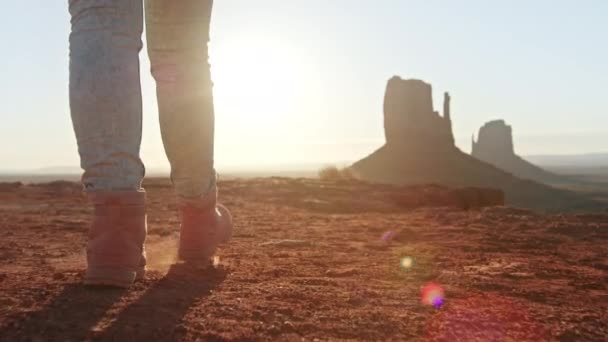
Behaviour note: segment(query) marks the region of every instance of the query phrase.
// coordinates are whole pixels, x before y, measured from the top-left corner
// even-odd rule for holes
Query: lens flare
[[[393,237],[394,233],[393,231],[387,231],[381,236],[381,240],[385,242],[387,242]]]
[[[421,299],[423,304],[433,306],[437,308],[443,306],[445,298],[445,293],[442,287],[435,283],[430,283],[422,288],[421,295]]]
[[[413,258],[409,257],[403,257],[400,262],[401,267],[406,270],[411,268],[413,266],[414,260]]]

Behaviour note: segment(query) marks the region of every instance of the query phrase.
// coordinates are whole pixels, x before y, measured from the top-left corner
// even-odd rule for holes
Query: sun
[[[274,125],[285,118],[296,101],[300,87],[301,69],[298,59],[289,45],[279,40],[263,39],[254,39],[250,37],[225,42],[212,49],[211,61],[214,86],[214,99],[216,111],[224,120],[235,121],[242,125],[246,125],[250,127]]]

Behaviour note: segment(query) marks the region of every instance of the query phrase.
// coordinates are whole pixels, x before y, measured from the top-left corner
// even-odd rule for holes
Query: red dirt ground
[[[391,190],[385,187],[375,193],[372,185],[323,183],[311,180],[262,179],[221,182],[221,200],[232,209],[237,224],[233,241],[219,252],[220,265],[205,271],[181,264],[174,265],[178,223],[172,191],[166,180],[148,180],[150,233],[147,245],[151,269],[146,279],[127,290],[82,287],[83,253],[90,210],[80,192],[79,186],[71,183],[55,183],[17,188],[4,187],[0,192],[0,341],[160,340],[214,341],[233,340],[308,340],[537,341],[608,341],[608,214],[544,215],[521,209],[498,207],[467,211],[451,208],[400,208],[389,200]],[[421,303],[421,287],[433,281],[445,289],[444,305],[438,309]],[[402,257],[412,257],[411,268],[400,267]]]

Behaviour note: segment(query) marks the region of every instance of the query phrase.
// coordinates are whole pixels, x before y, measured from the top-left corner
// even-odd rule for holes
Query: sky
[[[425,80],[433,85],[435,108],[441,109],[442,92],[449,91],[452,96],[452,116],[457,145],[469,153],[471,136],[488,120],[503,118],[513,127],[516,151],[520,154],[568,154],[608,152],[608,43],[608,0],[514,0],[510,1],[450,0],[217,0],[214,5],[210,49],[216,109],[216,163],[219,168],[228,168],[350,162],[364,157],[384,143],[382,101],[387,80],[394,75]],[[0,170],[18,170],[62,166],[78,166],[79,160],[68,107],[68,38],[70,26],[66,0],[6,1],[1,14],[0,37],[3,47],[0,57],[1,90],[0,97]],[[149,169],[168,167],[160,136],[153,81],[149,74],[149,61],[144,49],[141,54],[142,82],[144,101],[144,125],[142,156]]]

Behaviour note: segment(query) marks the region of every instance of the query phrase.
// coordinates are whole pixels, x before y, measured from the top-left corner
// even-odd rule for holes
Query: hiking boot
[[[100,285],[122,287],[128,287],[137,279],[142,279],[145,275],[146,260],[144,246],[147,230],[145,206],[145,192],[92,192],[87,195],[95,208],[93,222],[88,236],[87,257],[88,267],[85,276],[84,283],[88,285]]]
[[[219,244],[228,242],[231,237],[233,228],[232,217],[227,208],[220,204],[216,204],[216,194],[214,190],[211,195],[206,198],[192,199],[179,198],[178,203],[181,219],[180,237],[178,253],[178,258],[183,261],[190,262],[208,262],[215,253]]]

